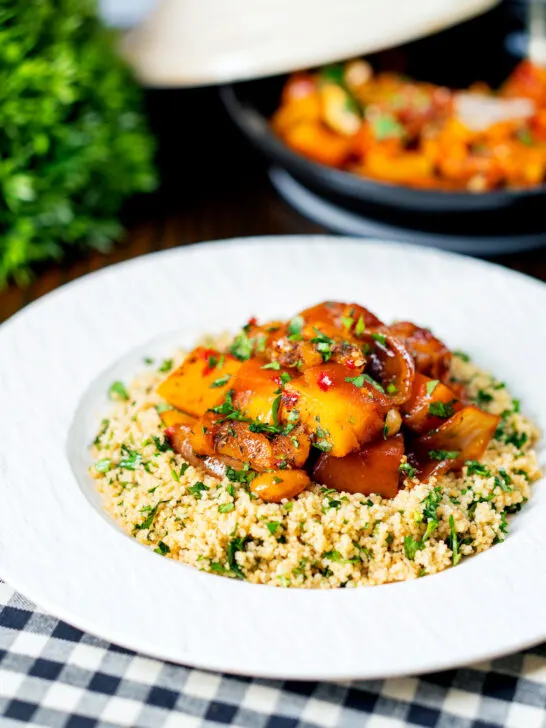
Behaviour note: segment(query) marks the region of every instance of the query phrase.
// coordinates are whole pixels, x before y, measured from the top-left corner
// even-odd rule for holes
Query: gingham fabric
[[[44,612],[0,581],[0,728],[18,728],[21,724],[59,728],[205,728],[225,725],[247,728],[393,728],[404,726],[423,726],[441,728],[546,728],[546,645],[494,661],[455,670],[402,679],[332,683],[301,682],[253,679],[210,673],[149,658],[115,646],[72,627]]]

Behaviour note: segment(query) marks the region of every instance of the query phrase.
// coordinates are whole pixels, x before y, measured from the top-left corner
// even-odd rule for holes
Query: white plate
[[[144,653],[204,668],[269,677],[319,679],[376,678],[446,668],[520,649],[546,638],[546,492],[543,482],[535,484],[533,499],[513,521],[507,541],[439,575],[404,583],[367,588],[314,591],[257,586],[199,572],[153,553],[122,533],[100,513],[86,470],[87,448],[104,406],[104,390],[113,377],[128,378],[140,365],[141,356],[175,344],[190,344],[199,332],[238,328],[252,314],[263,318],[287,315],[323,298],[361,301],[385,319],[406,317],[431,326],[449,345],[469,351],[475,360],[507,382],[527,413],[546,430],[546,389],[544,381],[546,286],[523,276],[483,262],[408,246],[325,237],[284,237],[203,245],[146,256],[85,277],[31,305],[0,328],[0,499],[2,514],[0,533],[0,575],[41,606],[78,627]]]

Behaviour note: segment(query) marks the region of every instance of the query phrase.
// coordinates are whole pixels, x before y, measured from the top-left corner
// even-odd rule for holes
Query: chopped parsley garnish
[[[410,463],[406,462],[407,463],[402,463],[399,467],[399,472],[403,473],[407,476],[405,477],[411,478],[415,477],[415,476],[417,472],[416,468],[411,465]]]
[[[491,473],[489,469],[484,465],[480,463],[476,460],[470,460],[465,462],[467,469],[467,475],[472,475],[474,474],[486,477],[490,477]]]
[[[323,452],[330,452],[332,448],[333,447],[331,443],[324,439],[321,439],[317,440],[312,443],[315,448]]]
[[[224,419],[229,420],[227,419],[248,422],[248,420],[233,404],[232,397],[233,399],[234,390],[230,388],[225,395],[224,402],[221,404],[208,410],[214,413],[224,415]]]
[[[271,413],[274,425],[277,427],[279,426],[279,410],[281,403],[282,397],[283,396],[279,394],[273,401],[271,409]]]
[[[428,454],[431,459],[439,461],[446,460],[450,460],[458,458],[460,453],[459,451],[434,450],[430,450]]]
[[[500,528],[501,532],[505,534],[508,533],[508,523],[506,518],[505,511],[501,512],[501,520],[499,528]]]
[[[108,457],[103,459],[99,460],[95,463],[95,468],[96,472],[103,473],[107,472],[110,470],[111,466],[111,461]]]
[[[287,330],[289,339],[292,340],[302,340],[302,332],[304,324],[304,320],[302,316],[296,316],[289,322]]]
[[[219,513],[226,514],[231,512],[235,509],[235,505],[233,503],[230,502],[219,505],[218,508]]]
[[[323,362],[326,362],[330,360],[335,344],[334,340],[321,332],[314,326],[314,330],[317,335],[311,339],[310,343],[316,344],[316,347],[322,357]]]
[[[442,498],[442,492],[440,487],[435,487],[422,502],[423,506],[423,516],[429,520],[437,520],[437,510]]]
[[[439,380],[432,380],[426,383],[426,392],[430,397],[434,391],[439,383]]]
[[[363,387],[365,382],[367,382],[373,386],[382,393],[385,393],[385,391],[381,384],[368,375],[363,373],[355,377],[345,377],[345,382],[352,383],[359,388]]]
[[[268,530],[271,535],[275,535],[276,531],[281,527],[281,523],[276,521],[271,521],[266,523],[266,526]]]
[[[462,360],[462,361],[467,363],[471,360],[469,355],[462,351],[458,350],[454,351],[453,350],[453,355],[457,357]]]
[[[392,138],[400,138],[404,136],[405,132],[404,128],[393,115],[387,113],[383,113],[370,120],[370,124],[376,140],[380,141]]]
[[[181,477],[182,477],[190,466],[189,463],[183,463],[180,468],[179,475]]]
[[[359,318],[355,327],[355,333],[357,336],[361,336],[364,332],[366,327],[365,328],[365,323],[363,315],[362,314]]]
[[[162,440],[157,436],[153,435],[153,440],[155,444],[158,451],[163,453],[165,452],[172,451],[173,449],[167,437]]]
[[[188,492],[192,494],[196,498],[199,500],[202,498],[202,493],[210,489],[202,482],[199,481],[194,484],[188,488]]]
[[[109,389],[109,395],[110,399],[120,399],[126,401],[128,401],[130,398],[129,394],[123,382],[119,381],[114,381],[111,385]]]
[[[238,578],[245,579],[244,574],[235,557],[238,551],[244,551],[250,538],[248,536],[243,538],[239,537],[233,538],[229,543],[227,550],[228,564],[229,562],[230,569]]]
[[[156,411],[160,414],[164,412],[169,411],[173,409],[172,406],[164,402],[159,402],[155,407]]]
[[[454,409],[453,405],[458,401],[454,399],[446,403],[441,401],[432,402],[429,406],[428,410],[429,414],[443,418],[447,418],[451,417],[454,413]]]
[[[151,507],[148,506],[148,514],[142,523],[134,525],[133,532],[141,530],[149,530],[151,527],[160,505],[168,502],[168,500],[164,500],[158,502],[155,506]]]
[[[169,546],[162,541],[159,541],[157,546],[154,550],[154,552],[159,554],[161,555],[165,555],[170,552],[170,550]]]
[[[505,441],[507,444],[511,444],[518,449],[521,449],[528,440],[528,435],[525,433],[514,432],[505,436]]]
[[[231,375],[227,374],[223,376],[218,378],[211,383],[210,388],[219,388],[227,384],[231,377]]]
[[[386,392],[389,394],[393,394],[399,391],[398,390],[397,386],[392,382],[388,384],[386,388]]]
[[[493,395],[486,391],[482,389],[480,389],[477,394],[476,399],[479,404],[485,404],[491,402],[493,399]]]
[[[342,324],[346,329],[350,330],[354,322],[354,320],[352,317],[342,316],[341,319]]]
[[[252,342],[245,331],[242,331],[234,340],[232,344],[230,345],[229,350],[232,355],[240,361],[246,361],[252,356],[253,350]]]
[[[457,533],[453,516],[454,515],[450,515],[449,519],[450,531],[450,535],[448,541],[450,547],[452,551],[452,562],[454,567],[459,562],[461,557],[459,551],[459,545]]]
[[[499,469],[499,475],[496,475],[494,479],[495,483],[495,486],[500,487],[503,492],[509,492],[513,491],[512,480],[508,473],[503,469]]]
[[[110,421],[107,419],[102,419],[101,424],[100,430],[99,431],[93,442],[95,446],[99,444],[102,437],[106,432],[107,431],[110,424]]]
[[[340,552],[336,550],[332,550],[328,552],[324,552],[322,555],[322,558],[335,562],[339,562],[343,561],[343,558]]]
[[[123,455],[119,462],[119,467],[124,469],[131,470],[136,470],[138,466],[142,463],[142,456],[138,451],[130,450],[124,443],[121,447],[121,451]]]
[[[410,560],[414,560],[416,553],[424,548],[424,544],[420,541],[414,539],[411,535],[404,536],[404,549],[406,557]]]
[[[520,411],[520,402],[518,399],[514,399],[512,400],[513,412],[515,413],[519,413]]]
[[[164,373],[168,372],[172,369],[173,365],[173,359],[165,359],[162,363],[158,369],[159,372],[163,372]]]
[[[150,357],[146,356],[143,360],[146,365],[151,365],[154,363],[154,359]]]
[[[291,375],[287,372],[283,372],[280,374],[280,378],[282,386],[285,386],[292,379]]]
[[[277,361],[272,361],[268,363],[261,367],[261,369],[268,370],[274,370],[278,371],[281,367],[279,362]]]
[[[384,346],[386,345],[387,339],[386,335],[378,333],[372,333],[371,336],[373,340],[379,343]]]
[[[249,484],[256,477],[256,473],[250,469],[248,463],[244,463],[242,470],[235,470],[232,466],[227,466],[226,471],[226,477],[232,482],[237,482],[243,484]]]

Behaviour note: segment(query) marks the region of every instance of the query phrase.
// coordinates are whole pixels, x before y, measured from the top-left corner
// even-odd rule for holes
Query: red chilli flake
[[[168,426],[170,427],[166,427],[164,431],[165,436],[170,438],[171,437],[174,435],[175,431],[175,430],[174,426]]]
[[[356,367],[356,363],[354,362],[355,361],[350,359],[345,362],[346,368],[354,370]]]
[[[289,408],[295,406],[299,399],[299,395],[295,392],[287,392],[285,391],[282,396],[283,404]]]
[[[247,325],[249,326],[253,326],[257,324],[258,322],[257,318],[255,317],[251,317],[248,321]]]
[[[204,368],[202,372],[202,376],[205,377],[209,375],[212,371],[216,368],[209,366],[208,361],[211,357],[218,358],[220,353],[214,349],[204,349],[201,354],[201,358],[208,362],[207,363]]]
[[[280,386],[282,386],[282,381],[279,375],[277,375],[272,378],[272,381],[276,384]]]
[[[325,392],[329,390],[333,385],[333,381],[325,372],[321,372],[318,376],[317,383],[320,389]]]

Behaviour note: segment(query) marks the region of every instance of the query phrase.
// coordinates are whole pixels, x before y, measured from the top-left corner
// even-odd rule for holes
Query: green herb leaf
[[[443,418],[448,418],[454,415],[454,405],[458,400],[452,400],[449,402],[444,402],[440,401],[432,402],[429,406],[428,411],[431,415]]]
[[[156,405],[156,411],[160,414],[166,411],[170,411],[174,408],[170,405],[164,402],[161,402]]]
[[[384,346],[385,346],[387,342],[387,338],[386,335],[378,333],[372,333],[371,335],[372,339]]]
[[[163,555],[165,555],[170,552],[170,550],[169,546],[162,541],[159,541],[158,544],[157,548],[154,549],[154,552]]]
[[[146,517],[144,521],[138,524],[133,527],[133,532],[141,530],[149,530],[152,525],[160,505],[168,502],[168,500],[164,500],[159,502],[154,506],[149,508],[148,516]]]
[[[298,315],[291,320],[288,325],[287,330],[288,335],[290,340],[298,340],[302,338],[301,334],[303,329],[304,323],[304,318]]]
[[[193,495],[196,499],[200,500],[204,491],[208,491],[210,489],[203,483],[199,481],[194,484],[188,488],[188,492]]]
[[[109,389],[109,395],[110,399],[119,399],[124,401],[128,401],[130,397],[128,392],[123,382],[119,381],[114,381],[111,385]]]
[[[450,530],[449,545],[452,551],[452,560],[453,566],[457,565],[461,557],[459,551],[458,535],[455,526],[453,515],[450,515],[449,520]]]
[[[399,472],[403,473],[407,476],[405,477],[412,478],[416,476],[417,470],[409,463],[408,462],[400,464],[399,468]]]
[[[490,477],[491,473],[489,469],[484,465],[476,460],[469,460],[465,462],[467,469],[467,475],[472,475],[474,474],[486,477]]]
[[[279,428],[279,410],[281,403],[282,397],[283,396],[279,394],[273,401],[271,409],[272,418],[275,426]]]
[[[129,470],[136,470],[142,462],[142,456],[139,452],[129,449],[126,445],[122,445],[121,448],[123,455],[119,462],[118,467]]]
[[[266,526],[268,530],[271,535],[274,535],[281,526],[281,523],[276,521],[271,521],[266,523]]]
[[[232,355],[240,361],[246,361],[252,356],[253,350],[252,342],[245,331],[243,330],[234,340],[232,344],[230,345],[229,350]]]
[[[281,367],[279,362],[277,361],[272,361],[268,363],[261,367],[261,369],[268,370],[280,370]]]
[[[428,396],[432,395],[432,394],[436,388],[439,383],[439,380],[432,380],[426,383],[426,392]]]
[[[155,444],[158,451],[163,453],[165,452],[172,451],[173,449],[170,442],[166,437],[162,440],[158,437],[154,435],[153,440]]]
[[[180,478],[183,477],[187,470],[190,466],[189,463],[183,463],[180,468],[179,474]]]
[[[415,540],[411,535],[404,536],[404,550],[406,557],[410,560],[414,560],[416,553],[424,548],[424,544],[420,541]]]
[[[365,323],[363,315],[362,314],[359,318],[355,327],[355,333],[357,336],[361,336],[364,332],[366,327],[365,328]]]
[[[386,388],[386,392],[389,394],[393,394],[397,392],[398,392],[398,390],[397,386],[393,383],[389,383]]]
[[[457,351],[453,351],[453,355],[457,357],[462,360],[462,361],[467,363],[471,361],[470,356],[464,352],[459,350],[455,350]]]
[[[355,320],[351,317],[343,316],[341,318],[342,325],[348,330],[350,330]]]
[[[111,461],[108,457],[104,459],[98,460],[95,464],[95,468],[96,472],[100,473],[104,473],[109,471],[111,467]]]
[[[235,470],[232,466],[227,466],[226,471],[226,478],[232,482],[237,482],[243,484],[247,484],[251,483],[256,476],[256,472],[252,471],[246,462],[241,470]]]
[[[439,461],[455,459],[459,458],[460,452],[458,451],[434,450],[430,450],[428,454],[431,459]]]
[[[218,378],[211,383],[210,388],[219,388],[227,384],[231,377],[231,375],[227,374],[223,376]]]
[[[234,538],[229,542],[227,550],[228,564],[229,562],[230,569],[238,578],[245,579],[244,574],[235,557],[238,551],[244,551],[248,542],[250,541],[250,537],[238,537]]]
[[[172,369],[173,365],[173,359],[165,359],[162,363],[158,369],[158,373],[159,372],[165,373],[168,372]]]
[[[402,138],[405,134],[404,127],[398,122],[394,116],[385,113],[377,116],[369,121],[376,140],[381,141],[392,138]]]
[[[219,513],[226,514],[231,512],[235,509],[235,505],[233,503],[230,502],[219,505],[218,508]]]

